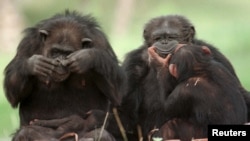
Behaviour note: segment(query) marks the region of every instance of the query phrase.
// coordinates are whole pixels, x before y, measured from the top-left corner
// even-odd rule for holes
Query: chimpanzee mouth
[[[70,73],[60,74],[55,73],[51,75],[51,78],[56,82],[61,82],[65,80],[69,77]]]
[[[54,80],[56,82],[61,82],[65,80],[69,77],[70,73],[71,72],[67,70],[67,68],[61,65],[57,66],[51,75],[52,80]]]
[[[167,55],[167,54],[172,53],[173,53],[178,44],[178,42],[174,40],[166,44],[163,44],[159,42],[154,43],[153,45],[156,49],[156,54],[157,52],[160,56],[165,58]]]

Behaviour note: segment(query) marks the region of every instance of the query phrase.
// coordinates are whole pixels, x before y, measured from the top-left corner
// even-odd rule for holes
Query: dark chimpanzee
[[[81,141],[90,140],[98,140],[100,136],[98,135],[102,134],[101,138],[101,141],[115,141],[114,136],[112,135],[107,131],[102,128],[96,128],[93,130],[88,127],[98,126],[98,123],[103,121],[96,121],[101,119],[96,115],[97,111],[95,111],[95,114],[91,114],[88,118],[83,120],[80,116],[74,115],[65,118],[48,120],[39,120],[39,125],[35,124],[30,125],[26,126],[22,126],[20,130],[16,136],[11,140],[16,141],[35,141],[33,140],[40,141],[72,141],[72,140],[76,141],[80,138]],[[104,114],[100,110],[99,114]],[[67,132],[64,131],[69,131]]]
[[[7,99],[14,108],[19,106],[20,124],[20,129],[15,135],[14,140],[16,141],[28,139],[28,136],[33,136],[29,132],[37,126],[51,127],[57,133],[53,133],[57,138],[68,132],[77,132],[82,130],[85,132],[93,128],[97,128],[101,126],[109,106],[116,106],[121,103],[123,79],[124,73],[120,67],[116,56],[105,35],[96,21],[91,15],[82,15],[75,11],[66,10],[65,13],[59,14],[39,22],[36,26],[26,29],[26,35],[19,44],[16,55],[13,59],[7,66],[5,70],[5,74],[4,85]],[[94,120],[93,116],[86,116],[86,112],[93,110],[90,114],[92,113],[103,120],[98,120],[95,124],[91,124],[91,127],[86,127],[89,123],[84,122],[90,117]],[[32,130],[42,135],[43,131]],[[97,111],[101,111],[105,114],[101,114]],[[76,121],[74,117],[79,117]]]
[[[164,114],[164,110],[160,101],[162,95],[168,96],[174,88],[177,82],[176,81],[168,72],[163,76],[159,76],[158,65],[151,63],[149,66],[149,61],[147,49],[155,43],[166,44],[170,41],[176,40],[180,43],[185,44],[194,44],[198,45],[207,46],[212,53],[214,60],[224,65],[226,69],[234,75],[238,81],[239,89],[242,93],[249,108],[250,101],[249,94],[241,85],[230,62],[229,62],[227,58],[214,47],[213,46],[195,38],[195,29],[188,19],[182,16],[178,15],[168,15],[166,16],[162,16],[151,19],[148,23],[145,24],[143,35],[144,39],[144,44],[138,48],[128,53],[123,63],[123,67],[127,74],[128,82],[127,94],[123,101],[127,108],[131,110],[130,114],[133,118],[138,119],[134,121],[141,126],[143,137],[145,139],[150,131],[155,128],[159,128],[166,118]]]
[[[176,45],[171,52],[165,59],[156,54],[156,47],[150,47],[148,50],[151,60],[160,64],[158,69],[161,69],[159,76],[164,77],[165,71],[167,71],[176,79],[177,83],[173,91],[169,95],[162,98],[164,105],[164,112],[166,120],[165,124],[160,128],[160,135],[164,140],[171,139],[179,139],[183,141],[190,141],[197,138],[207,138],[207,125],[212,124],[244,124],[247,120],[247,110],[245,102],[240,90],[238,88],[238,81],[224,65],[214,60],[208,47],[195,45],[176,44]]]

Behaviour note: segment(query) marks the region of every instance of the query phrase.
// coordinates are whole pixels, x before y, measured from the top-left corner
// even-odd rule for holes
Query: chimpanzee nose
[[[161,44],[168,44],[169,41],[165,39],[161,41]]]
[[[55,59],[55,60],[58,64],[59,66],[62,65],[62,61],[66,59],[66,56],[61,55],[56,58]]]
[[[61,55],[57,57],[56,60],[60,60],[58,61],[66,59],[66,55]]]

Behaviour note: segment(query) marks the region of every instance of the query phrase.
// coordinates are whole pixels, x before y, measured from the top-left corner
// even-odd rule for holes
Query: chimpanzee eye
[[[61,51],[58,49],[54,48],[51,50],[51,54],[52,58],[55,58],[61,54]]]
[[[158,41],[161,40],[161,37],[159,36],[155,37],[154,36],[154,41]]]
[[[175,40],[179,38],[179,36],[177,35],[174,35],[167,37],[171,40]]]

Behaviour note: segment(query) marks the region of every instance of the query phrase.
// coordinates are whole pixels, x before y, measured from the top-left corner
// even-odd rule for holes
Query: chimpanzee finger
[[[61,60],[61,64],[64,66],[69,66],[76,60],[74,58],[70,58],[66,57],[68,58],[64,60]]]
[[[167,58],[164,58],[163,66],[164,65],[166,67],[170,66],[169,65],[169,62],[171,58],[172,54],[169,54],[165,57]]]
[[[150,62],[153,58],[154,60],[154,54],[155,50],[154,47],[149,47],[148,50],[149,60]]]
[[[49,58],[44,58],[39,64],[39,66],[41,66],[48,70],[54,70],[56,66],[58,66],[60,62],[56,61],[58,60],[47,59]]]
[[[148,50],[149,58],[149,62],[154,62],[158,64],[162,64],[163,65],[165,61],[164,62],[164,58],[160,57],[155,51],[155,47],[149,47]]]
[[[46,127],[52,128],[56,128],[60,126],[69,120],[68,118],[63,118],[61,119],[46,120],[42,120],[36,119],[30,122],[31,125],[36,125]]]
[[[52,73],[53,72],[42,67],[38,67],[34,70],[35,74],[37,74],[41,76],[47,77],[48,75]]]
[[[54,66],[60,65],[58,64],[61,63],[57,61],[57,60],[45,57],[43,57],[42,60],[42,62],[45,62],[46,64],[50,64]]]

